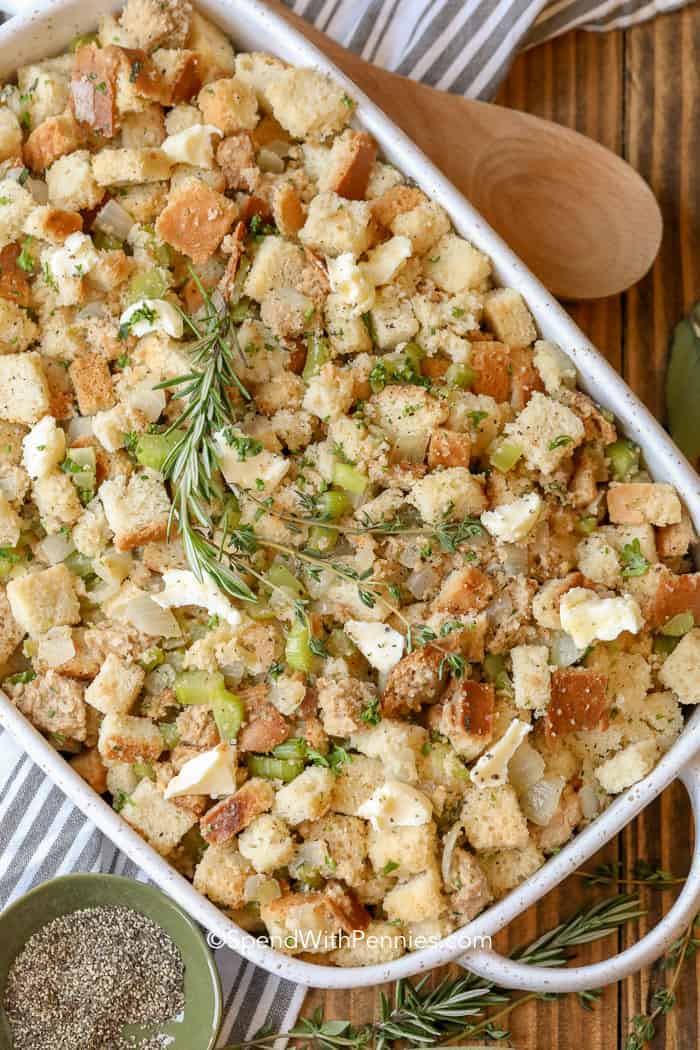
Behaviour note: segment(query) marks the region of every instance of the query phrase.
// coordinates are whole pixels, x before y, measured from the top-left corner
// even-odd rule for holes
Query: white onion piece
[[[582,810],[583,816],[586,820],[591,820],[595,818],[601,810],[602,802],[598,789],[591,783],[584,783],[579,791],[578,795]]]
[[[166,398],[164,390],[154,388],[155,384],[154,379],[145,379],[134,386],[128,393],[125,400],[129,407],[143,413],[150,422],[155,422],[165,410]]]
[[[506,594],[501,594],[488,606],[485,611],[487,619],[490,624],[498,623],[504,620],[513,613],[513,606],[512,599]]]
[[[176,676],[176,672],[173,666],[168,663],[163,663],[147,674],[144,683],[144,689],[147,694],[154,696],[158,695],[167,689],[172,688]]]
[[[430,437],[430,434],[423,431],[399,436],[394,443],[394,459],[399,462],[405,462],[422,463],[425,458]]]
[[[289,873],[292,878],[298,878],[302,868],[307,867],[310,871],[320,872],[325,866],[328,853],[324,843],[317,841],[306,841],[298,846],[293,857],[288,866]]]
[[[257,158],[258,167],[264,172],[270,172],[280,174],[284,172],[285,168],[284,162],[278,153],[268,148],[262,147],[259,152]]]
[[[87,436],[91,436],[93,432],[92,421],[91,417],[85,417],[75,416],[69,422],[66,433],[67,444],[69,447],[74,444],[79,439]]]
[[[46,205],[49,200],[47,184],[42,180],[30,178],[25,185],[38,205]]]
[[[543,827],[549,824],[557,809],[566,781],[562,776],[545,777],[537,783],[532,785],[521,795],[519,800],[521,809],[527,819],[538,825]]]
[[[526,546],[522,546],[515,544],[505,544],[502,546],[503,554],[503,568],[505,573],[509,576],[515,576],[526,575],[528,570],[528,550]]]
[[[114,199],[110,199],[97,214],[93,224],[94,228],[106,234],[113,236],[121,241],[125,241],[135,222],[129,212],[125,209]]]
[[[519,795],[542,779],[545,769],[545,763],[540,753],[526,739],[519,746],[509,761],[508,766],[509,781]]]
[[[75,549],[71,539],[60,533],[56,533],[45,537],[37,546],[37,551],[43,560],[50,565],[55,565],[65,560],[68,556]]]
[[[245,882],[244,887],[244,898],[246,902],[251,902],[256,901],[263,905],[281,896],[281,889],[279,884],[276,879],[263,875],[257,874],[248,877]]]
[[[96,300],[87,304],[79,310],[75,317],[77,321],[89,320],[94,318],[101,319],[107,317],[107,311],[104,302],[100,300]]]
[[[161,608],[149,595],[137,596],[126,604],[121,612],[121,617],[129,622],[138,630],[145,634],[153,636],[172,637],[181,634],[180,628],[174,616],[170,610]]]
[[[59,667],[74,658],[76,651],[69,627],[54,627],[38,642],[37,657],[50,668]]]
[[[462,821],[457,821],[444,836],[442,857],[441,864],[441,870],[442,878],[446,888],[450,889],[450,873],[454,851],[463,829]]]
[[[429,566],[417,569],[410,574],[406,581],[406,585],[408,589],[417,600],[423,600],[436,586],[438,582],[438,576],[434,569]]]
[[[17,166],[11,168],[5,173],[3,177],[15,181],[19,181],[22,176],[27,170],[24,166]]]
[[[563,631],[557,631],[552,634],[550,645],[550,657],[552,664],[558,667],[567,667],[572,665],[583,656],[585,649],[577,647],[569,634]]]

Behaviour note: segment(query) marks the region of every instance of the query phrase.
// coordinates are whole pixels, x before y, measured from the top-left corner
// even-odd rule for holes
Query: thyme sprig
[[[664,987],[656,990],[651,996],[647,1013],[636,1015],[632,1018],[630,1030],[624,1045],[624,1050],[643,1050],[656,1034],[656,1026],[660,1017],[669,1013],[675,1005],[677,988],[685,962],[695,956],[700,948],[700,939],[695,936],[696,929],[700,924],[700,916],[696,916],[680,938],[676,940],[660,964],[665,969],[671,968],[671,975]]]
[[[376,1022],[356,1027],[346,1020],[325,1020],[321,1010],[302,1020],[285,1035],[314,1050],[389,1050],[400,1040],[416,1048],[450,1047],[470,1050],[463,1041],[485,1035],[493,1039],[503,1039],[509,1034],[497,1025],[513,1010],[529,999],[542,997],[533,992],[516,997],[512,991],[499,988],[473,974],[446,978],[433,987],[429,987],[429,977],[414,984],[407,980],[398,980],[391,1000],[382,993],[380,1000],[380,1017]],[[604,937],[644,914],[637,897],[622,894],[583,908],[568,921],[549,931],[529,945],[514,951],[512,957],[523,962],[549,967],[566,965],[572,956],[572,948]],[[252,1039],[224,1049],[233,1050],[272,1046],[281,1035],[266,1030]]]

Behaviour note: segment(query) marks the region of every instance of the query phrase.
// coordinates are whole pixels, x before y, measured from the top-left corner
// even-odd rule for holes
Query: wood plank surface
[[[626,295],[588,304],[569,304],[572,316],[654,412],[663,416],[663,377],[669,332],[684,310],[700,297],[700,175],[700,88],[696,61],[700,48],[700,10],[695,6],[623,32],[601,34],[573,32],[518,57],[495,101],[568,125],[625,156],[653,186],[664,213],[665,233],[660,256],[651,273]],[[511,1044],[521,1050],[616,1050],[623,1047],[632,1017],[646,1009],[647,998],[664,979],[656,968],[607,989],[592,1012],[585,1011],[575,995],[552,1002],[530,1002],[510,1016]],[[637,858],[654,860],[675,873],[686,874],[693,840],[688,806],[682,786],[674,785],[590,865],[619,858],[630,872]],[[495,943],[503,949],[524,943],[568,916],[582,903],[596,895],[581,879],[571,878],[507,929]],[[659,1027],[651,1050],[693,1050],[698,1046],[700,961],[688,964],[678,990],[678,1006]],[[328,1017],[345,1017],[361,1023],[375,1016],[379,989],[308,993],[305,1013],[322,1004]],[[653,925],[673,901],[673,894],[642,891],[649,915],[622,935],[581,950],[577,962],[595,961],[627,945]]]

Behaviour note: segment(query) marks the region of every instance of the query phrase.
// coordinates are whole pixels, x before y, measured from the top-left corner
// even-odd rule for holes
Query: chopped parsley
[[[129,335],[133,326],[138,322],[144,320],[152,325],[157,319],[157,314],[155,310],[146,303],[142,303],[137,310],[132,313],[128,320],[120,324],[118,334],[119,340],[125,340]]]
[[[365,724],[374,726],[378,725],[382,718],[380,707],[380,702],[379,697],[374,697],[369,702],[365,708],[360,712],[359,719]]]
[[[639,577],[645,575],[649,568],[650,564],[642,552],[639,539],[635,538],[632,542],[624,545],[620,554],[620,559],[622,567],[621,574],[623,578],[628,578]]]
[[[33,242],[33,238],[30,235],[23,240],[21,251],[17,258],[17,264],[25,273],[33,273],[36,267],[36,259],[31,250],[31,246]]]
[[[259,455],[263,450],[263,446],[260,441],[249,436],[228,429],[225,433],[225,439],[227,444],[237,452],[239,460],[244,461],[249,458]]]
[[[548,446],[549,452],[566,446],[573,442],[573,438],[568,435],[562,434],[550,441]]]
[[[385,865],[382,870],[382,875],[388,875],[397,870],[400,866],[399,862],[393,860],[389,860]]]

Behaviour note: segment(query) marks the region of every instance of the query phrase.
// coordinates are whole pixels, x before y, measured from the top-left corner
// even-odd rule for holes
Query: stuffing
[[[252,130],[258,122],[258,106],[255,92],[243,82],[235,78],[227,79],[222,78],[209,83],[202,88],[198,97],[198,105],[202,113],[204,123],[218,128],[224,137],[241,131]]]
[[[165,746],[160,730],[149,718],[109,712],[102,720],[99,731],[98,746],[100,754],[107,764],[115,761],[122,762],[133,762],[137,760],[154,761],[158,759]]]
[[[39,355],[33,352],[19,354],[15,353],[0,355],[0,419],[30,425],[35,423],[49,411],[50,399],[48,383]]]
[[[412,308],[411,301],[390,285],[378,290],[369,314],[373,336],[376,346],[381,350],[392,350],[415,336],[420,326]]]
[[[445,520],[457,521],[472,516],[479,516],[485,509],[487,504],[480,477],[472,475],[465,467],[451,467],[433,473],[416,482],[406,499],[418,510],[424,522],[437,522]]]
[[[520,293],[512,289],[498,289],[488,293],[484,302],[484,318],[498,340],[513,348],[529,346],[535,340],[537,335],[533,319]]]
[[[35,206],[34,197],[14,179],[0,179],[0,249],[20,239],[26,221]]]
[[[425,704],[431,704],[437,701],[444,689],[445,683],[439,672],[444,654],[434,647],[427,645],[403,657],[395,667],[390,671],[382,697],[382,711],[385,716],[390,717],[418,710]]]
[[[440,734],[447,738],[457,754],[466,760],[470,760],[481,754],[491,741],[493,734],[495,691],[492,685],[464,679],[453,682],[440,707],[437,727]]]
[[[607,493],[607,504],[610,521],[616,524],[635,525],[649,524],[659,526],[675,525],[681,522],[681,503],[673,487],[663,483],[618,483],[611,485]]]
[[[330,860],[329,866],[337,878],[352,886],[361,886],[366,875],[365,864],[368,852],[368,833],[366,823],[359,818],[330,813],[324,817],[300,828],[306,842],[313,843],[321,843]]]
[[[49,670],[44,675],[24,684],[11,687],[10,696],[17,707],[35,727],[47,733],[71,740],[85,741],[87,728],[84,688],[80,683],[62,676],[53,670]]]
[[[290,893],[270,902],[261,905],[261,917],[267,929],[272,947],[287,954],[308,954],[327,953],[335,947],[340,924],[330,910],[325,895],[317,892]]]
[[[80,609],[75,587],[75,578],[62,563],[38,572],[29,573],[11,580],[7,584],[6,593],[14,620],[27,633],[34,637],[45,633],[53,626],[69,625],[80,623]]]
[[[197,11],[192,11],[189,30],[184,43],[188,50],[192,50],[197,57],[199,75],[204,84],[222,77],[229,77],[233,75],[235,62],[233,48],[229,39],[221,30],[206,19]],[[170,40],[172,47],[175,41]]]
[[[472,787],[466,791],[461,812],[461,818],[468,841],[476,851],[513,849],[522,849],[528,844],[529,838],[526,819],[520,808],[515,791],[509,784],[504,786],[484,788]]]
[[[509,438],[521,447],[528,467],[546,474],[552,474],[582,441],[584,436],[584,428],[579,418],[567,407],[539,392],[535,392],[529,402],[512,423],[506,424],[505,431]]]
[[[348,253],[357,257],[367,250],[372,241],[373,233],[371,225],[372,213],[369,203],[362,201],[347,200],[332,192],[328,191],[314,197],[309,205],[306,221],[299,231],[299,240],[306,246],[311,249],[333,257]]]
[[[468,922],[473,918],[494,898],[482,866],[474,855],[459,847],[453,851],[446,887],[453,891],[449,898],[450,909],[462,924]]]
[[[0,667],[5,665],[23,638],[25,633],[13,615],[11,606],[7,596],[5,588],[0,588]]]
[[[433,867],[401,883],[387,893],[384,899],[384,909],[389,920],[393,922],[412,923],[438,918],[446,909],[447,903],[442,890],[442,881],[438,871]]]
[[[145,474],[135,474],[128,478],[122,476],[103,482],[98,494],[103,506],[108,525],[114,534],[114,543],[117,550],[127,551],[151,541],[165,539],[167,534],[170,503],[162,481]]]
[[[294,827],[306,820],[315,820],[325,815],[330,807],[335,781],[334,775],[328,769],[318,766],[313,766],[308,768],[291,782],[278,791],[274,803],[274,813]]]
[[[595,775],[601,786],[608,794],[617,794],[636,783],[649,773],[655,764],[657,757],[657,747],[654,740],[643,740],[627,746],[596,768]]]
[[[262,814],[269,811],[275,799],[274,789],[269,781],[253,777],[241,786],[236,793],[225,798],[212,807],[200,821],[200,830],[203,837],[209,844],[217,846],[232,841],[234,837]]]
[[[368,926],[361,938],[345,938],[339,946],[329,953],[329,960],[337,966],[364,966],[390,962],[402,956],[405,950],[405,935],[392,923],[374,919]]]
[[[515,703],[517,707],[541,714],[548,705],[551,697],[551,672],[549,664],[549,649],[543,645],[520,645],[511,649],[512,673]]]
[[[130,46],[149,52],[165,43],[173,47],[181,47],[185,44],[190,28],[193,13],[190,0],[127,0],[118,23]]]
[[[415,783],[417,779],[417,761],[422,749],[427,743],[427,732],[423,727],[389,718],[384,716],[377,725],[363,727],[361,731],[352,735],[351,740],[352,747],[368,757],[381,761],[385,776],[406,783]]]
[[[225,845],[210,845],[205,851],[195,870],[193,882],[194,888],[214,902],[228,908],[240,908],[246,903],[245,888],[247,880],[254,873],[251,865],[234,847]]]
[[[316,682],[320,717],[324,728],[330,736],[345,737],[363,728],[363,714],[370,710],[377,694],[372,686],[352,678],[331,678],[319,677]]]
[[[424,272],[440,288],[453,295],[469,289],[480,289],[488,279],[491,273],[491,263],[487,256],[476,249],[467,241],[453,233],[446,233],[430,248],[430,257],[424,260]],[[398,232],[397,224],[393,223],[394,232]]]
[[[558,668],[551,675],[551,699],[546,710],[545,721],[546,732],[551,737],[558,737],[574,731],[596,729],[606,713],[609,703],[606,691],[606,676],[583,668]]]
[[[164,799],[162,794],[149,778],[144,777],[127,797],[121,810],[121,816],[136,830],[163,856],[168,856],[175,848],[184,836],[196,822],[196,816],[185,809],[179,807]]]
[[[319,182],[319,190],[323,191],[328,190],[348,199],[361,200],[365,199],[371,171],[376,158],[377,146],[368,133],[348,130],[335,139],[322,178]]]
[[[353,104],[341,87],[323,74],[314,70],[286,68],[268,81],[265,93],[276,119],[295,138],[305,138],[313,141],[322,140],[332,134],[340,131],[348,121],[352,113]]]
[[[662,684],[675,693],[681,703],[700,703],[700,629],[695,628],[682,637],[679,643],[671,654],[665,660],[659,672],[659,679]]]
[[[388,224],[394,235],[409,237],[413,254],[422,255],[431,252],[431,258],[427,265],[433,268],[431,275],[436,284],[449,290],[448,285],[461,284],[462,277],[467,277],[471,267],[475,268],[472,272],[474,277],[483,268],[485,276],[491,269],[486,257],[479,253],[463,252],[450,243],[445,244],[444,238],[448,233],[450,226],[449,218],[443,208],[435,202],[423,199],[414,208],[398,213]],[[437,273],[441,276],[435,277],[435,271],[439,264],[437,257],[442,250],[442,246],[446,248],[447,255],[453,262],[463,267],[461,276],[455,276],[454,281],[447,276],[447,271],[438,269]],[[455,290],[460,291],[465,287],[471,287],[474,281],[469,277],[462,286]],[[381,220],[384,209],[378,210],[375,204],[374,214]],[[449,283],[441,283],[441,277]],[[430,251],[435,248],[435,254]]]
[[[169,177],[171,166],[171,162],[168,156],[158,148],[139,147],[139,148],[104,149],[93,155],[92,168],[95,181],[99,187],[118,187],[150,182],[158,182]]]
[[[494,593],[494,587],[491,578],[480,570],[474,567],[468,567],[463,569],[455,569],[444,581],[434,602],[434,607],[436,611],[447,613],[457,616],[477,613],[488,605]]]
[[[343,765],[340,769],[332,786],[330,811],[350,816],[357,816],[360,808],[384,781],[384,773],[381,761],[356,754],[351,762]]]
[[[240,852],[252,865],[257,872],[270,873],[279,868],[285,867],[290,861],[294,853],[294,843],[288,828],[284,821],[270,814],[264,814],[259,816],[242,831],[237,840]]]
[[[110,653],[106,657],[97,675],[88,687],[85,694],[85,701],[102,713],[126,714],[132,709],[139,694],[145,678],[145,671],[136,664],[129,663]]]
[[[379,831],[370,826],[367,832],[367,850],[371,864],[378,875],[390,875],[394,878],[401,880],[428,870],[434,864],[438,848],[437,836],[435,824],[431,822],[417,827],[396,827],[384,828]]]
[[[82,415],[89,416],[108,409],[115,403],[116,397],[107,361],[101,353],[86,351],[76,355],[68,370],[75,390],[79,409]]]
[[[104,794],[107,790],[107,770],[96,748],[90,748],[70,758],[69,763],[74,770],[83,778],[90,787],[99,794]]]
[[[502,849],[480,855],[480,864],[485,873],[493,897],[498,900],[511,890],[518,886],[532,875],[542,866],[545,858],[534,843],[529,842],[522,848]]]

